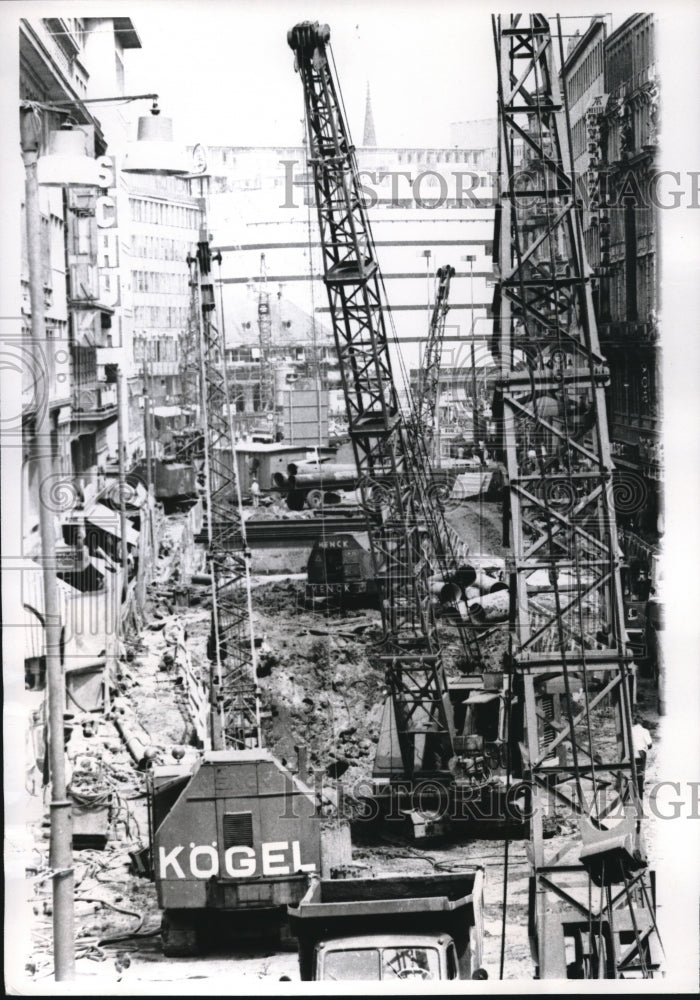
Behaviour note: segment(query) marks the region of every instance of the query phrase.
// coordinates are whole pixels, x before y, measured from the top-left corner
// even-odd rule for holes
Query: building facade
[[[105,212],[99,188],[40,188],[40,194],[46,323],[45,368],[39,374],[27,365],[24,417],[23,505],[23,535],[27,542],[27,555],[34,552],[38,543],[39,491],[50,488],[36,483],[33,422],[34,406],[45,398],[50,410],[54,448],[52,456],[53,474],[66,493],[84,501],[95,498],[101,484],[100,470],[110,451],[116,452],[116,388],[106,382],[104,369],[100,364],[100,350],[111,345],[115,319],[115,302],[102,262],[105,256],[101,227]],[[129,19],[46,18],[20,22],[20,100],[46,103],[74,101],[66,110],[86,135],[86,152],[102,160],[108,148],[102,124],[81,101],[92,96],[95,84],[91,77],[91,37],[97,30],[100,49],[109,48],[113,64],[123,61],[124,51],[141,45]],[[37,119],[42,130],[41,152],[47,152],[50,131],[59,128],[67,115],[49,107],[38,110]],[[23,262],[22,289],[23,336],[29,337],[30,310],[25,225],[22,219]]]
[[[655,60],[655,16],[636,14],[626,20],[609,35],[601,18],[595,20],[567,56],[563,73],[569,97],[575,165],[582,180],[586,249],[593,269],[601,346],[610,366],[611,384],[608,401],[611,446],[619,483],[618,523],[624,553],[630,570],[626,578],[634,596],[647,597],[663,530],[663,475],[661,349],[659,338],[658,211],[652,198],[659,120],[659,84]]]

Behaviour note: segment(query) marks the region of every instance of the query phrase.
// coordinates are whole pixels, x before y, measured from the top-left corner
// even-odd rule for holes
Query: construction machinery
[[[324,879],[311,876],[308,891],[297,905],[288,907],[290,929],[298,940],[300,972],[302,981],[352,980],[413,981],[486,979],[487,975],[482,966],[483,928],[483,868],[472,866],[463,872],[399,877]]]
[[[151,869],[163,914],[161,932],[163,949],[166,955],[192,955],[211,939],[212,929],[231,926],[236,935],[265,936],[279,931],[285,920],[284,906],[299,899],[305,890],[305,873],[321,870],[321,818],[315,795],[261,747],[261,714],[256,665],[256,646],[252,623],[248,549],[243,518],[222,332],[216,321],[211,249],[204,233],[194,256],[189,259],[198,315],[200,408],[203,434],[205,530],[212,610],[207,655],[211,665],[205,682],[187,693],[209,701],[207,736],[203,753],[193,762],[154,768],[148,783]],[[335,855],[329,847],[328,865]]]
[[[470,625],[445,522],[440,490],[432,483],[428,456],[412,417],[402,413],[392,371],[387,331],[385,295],[363,198],[356,160],[328,52],[329,26],[303,21],[287,34],[303,86],[310,165],[312,170],[326,286],[363,506],[367,513],[374,579],[380,591],[383,637],[375,653],[385,672],[388,693],[373,771],[375,800],[390,810],[396,802],[418,829],[427,830],[422,812],[433,807],[444,814],[447,799],[456,817],[466,797],[471,801],[483,791],[493,799],[502,787],[501,777],[486,765],[480,734],[458,730],[436,620],[433,594],[436,576],[442,577],[442,600],[459,610],[459,622]],[[465,647],[465,668],[479,665],[478,649],[469,627],[461,627],[458,634]],[[416,790],[422,789],[422,809],[416,809]],[[434,794],[427,794],[426,778]]]
[[[308,872],[322,873],[320,815],[315,794],[265,749],[219,750],[206,752],[189,767],[178,765],[155,767],[148,777],[149,828],[151,833],[151,862],[159,905],[163,912],[161,935],[163,953],[168,956],[194,955],[204,950],[217,934],[241,939],[279,935],[285,921],[283,908],[304,896]]]
[[[417,427],[417,433],[422,435],[428,455],[432,455],[432,450],[439,391],[440,366],[446,319],[449,308],[450,284],[456,270],[447,264],[436,271],[437,287],[435,300],[432,311],[419,378],[418,390],[415,402]]]
[[[312,607],[330,602],[344,605],[347,601],[362,602],[376,606],[378,599],[378,588],[374,579],[371,554],[352,533],[330,533],[322,536],[314,545],[308,560],[305,596],[307,604]]]
[[[506,526],[510,542],[509,578],[513,604],[506,670],[519,701],[510,724],[520,752],[508,764],[532,789],[529,928],[538,978],[651,978],[660,970],[660,946],[655,917],[654,878],[645,859],[642,831],[643,818],[632,736],[632,709],[636,671],[625,630],[605,396],[609,372],[600,350],[572,165],[568,112],[555,64],[555,37],[542,14],[492,18],[498,70],[499,178],[494,254],[497,277],[492,351],[501,369],[493,407],[501,432],[501,456],[507,468]],[[560,27],[557,58],[564,64]]]

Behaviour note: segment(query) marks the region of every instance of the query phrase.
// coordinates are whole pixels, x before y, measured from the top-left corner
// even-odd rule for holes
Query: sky
[[[491,15],[495,5],[476,0],[355,0],[148,0],[2,0],[2,20],[9,16],[84,15],[130,16],[142,42],[142,49],[126,51],[126,93],[158,92],[163,112],[173,118],[176,138],[189,145],[297,145],[302,139],[302,88],[293,70],[294,56],[286,41],[287,30],[303,19],[327,22],[331,28],[331,43],[352,134],[356,143],[362,142],[366,88],[370,84],[378,145],[450,145],[450,123],[496,116],[496,77]],[[559,4],[565,33],[585,30],[591,14],[604,13],[596,3]],[[615,28],[635,8],[633,3],[617,3],[608,20]],[[145,112],[139,102],[129,117]],[[541,12],[553,16],[556,10]]]
[[[129,88],[159,91],[163,108],[173,113],[179,138],[183,141],[240,145],[299,144],[302,134],[302,88],[294,72],[294,56],[286,41],[287,30],[302,20],[319,20],[331,24],[331,42],[354,141],[362,142],[366,88],[369,81],[378,144],[449,144],[449,122],[494,116],[495,72],[490,20],[486,9],[456,16],[457,6],[452,0],[427,5],[415,2],[377,4],[270,0],[263,6],[241,0],[205,0],[175,5],[164,0],[134,4],[132,18],[143,43],[143,51],[129,53],[127,67]],[[164,42],[164,17],[167,22],[167,46]]]

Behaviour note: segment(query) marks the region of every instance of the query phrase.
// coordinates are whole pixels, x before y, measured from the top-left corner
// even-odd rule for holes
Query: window
[[[447,979],[454,980],[458,978],[458,968],[456,950],[454,944],[450,944],[447,949],[446,959],[447,961]]]
[[[420,947],[383,948],[382,961],[382,979],[396,979],[414,981],[439,979],[439,958],[437,949]]]
[[[379,952],[377,948],[372,949],[338,950],[326,952],[323,963],[323,979],[347,981],[358,980],[367,980],[378,981],[380,978]]]

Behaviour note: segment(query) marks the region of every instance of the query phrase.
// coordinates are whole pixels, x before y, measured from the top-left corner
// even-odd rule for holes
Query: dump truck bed
[[[472,972],[481,965],[483,930],[483,870],[476,865],[469,871],[428,876],[312,880],[308,890],[298,905],[288,907],[290,929],[298,939],[301,979],[312,979],[314,951],[317,943],[339,938],[388,933],[449,934],[456,944],[461,978],[469,978]]]

